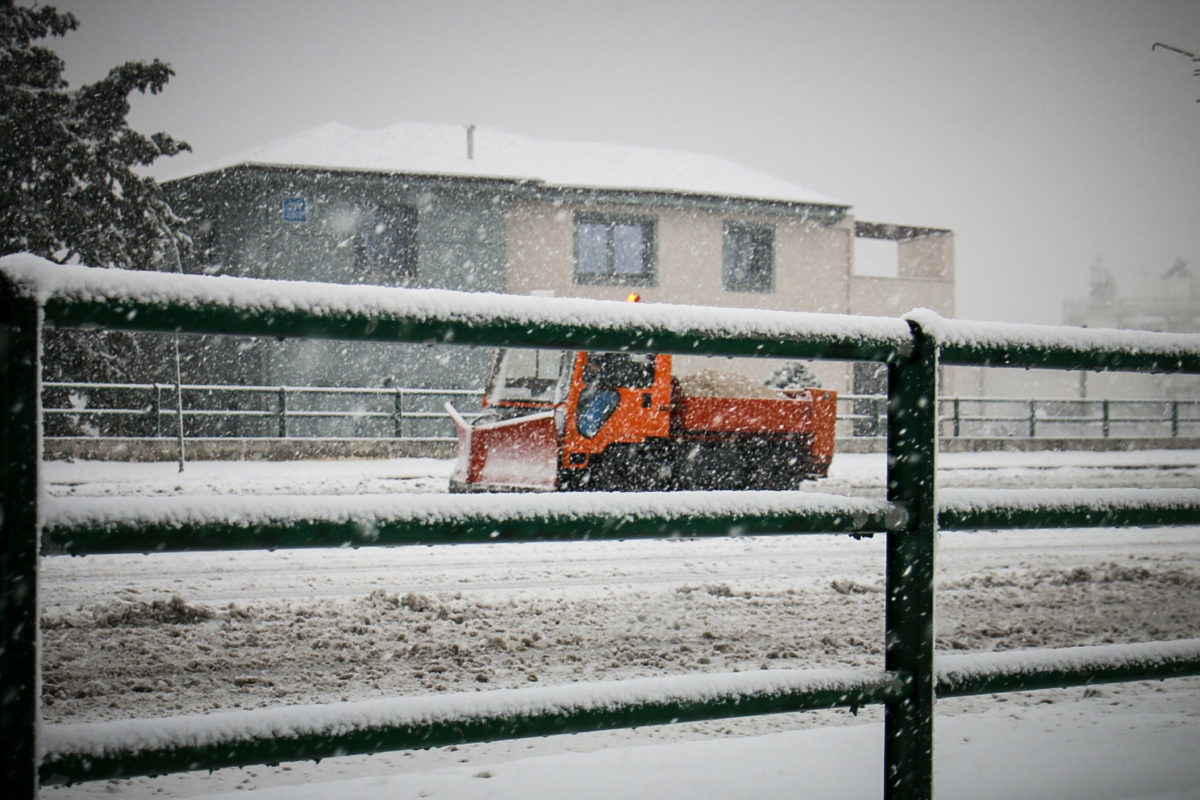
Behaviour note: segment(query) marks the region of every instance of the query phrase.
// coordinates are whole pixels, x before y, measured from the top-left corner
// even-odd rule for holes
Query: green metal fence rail
[[[5,797],[33,797],[42,781],[77,781],[476,741],[837,706],[885,705],[885,798],[929,798],[933,791],[933,708],[937,696],[1200,674],[1200,640],[1102,649],[1072,648],[1002,657],[934,657],[934,541],[937,530],[1200,523],[1200,491],[997,493],[936,491],[937,375],[941,363],[1200,373],[1200,337],[956,323],[918,312],[905,320],[526,298],[110,271],[58,266],[26,255],[0,259],[0,344],[5,350],[0,419],[3,637],[0,719],[11,740],[4,757]],[[218,514],[169,498],[123,503],[51,501],[38,494],[40,334],[43,325],[197,333],[600,349],[716,355],[882,361],[888,369],[887,496],[882,501],[793,492],[700,493],[518,498],[406,498],[344,503],[222,505]],[[885,670],[775,672],[614,682],[580,692],[569,686],[394,700],[203,717],[131,720],[92,726],[39,725],[37,571],[42,552],[90,553],[584,538],[805,532],[886,533]]]

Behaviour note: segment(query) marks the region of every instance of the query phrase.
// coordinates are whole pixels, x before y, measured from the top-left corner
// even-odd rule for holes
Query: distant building
[[[185,271],[283,279],[516,293],[549,291],[558,296],[622,299],[633,286],[645,301],[894,316],[921,305],[951,317],[954,312],[953,234],[948,230],[855,221],[848,204],[713,156],[605,144],[540,141],[488,128],[407,123],[369,132],[331,123],[273,143],[165,185],[173,205],[189,222],[196,245]],[[293,342],[244,354],[263,383],[479,385],[483,368],[480,354],[430,359],[427,348]],[[857,270],[856,253],[883,246],[890,264]],[[852,382],[843,367],[827,367],[823,376],[834,388],[849,389]]]
[[[1177,259],[1174,264],[1147,287],[1149,291],[1131,295],[1121,295],[1110,271],[1098,260],[1091,268],[1088,297],[1067,300],[1064,304],[1064,322],[1070,325],[1171,332],[1200,332],[1200,284],[1185,260]]]
[[[1172,266],[1142,285],[1140,292],[1125,294],[1108,268],[1099,259],[1089,268],[1088,295],[1066,300],[1063,306],[1063,324],[1075,326],[1170,332],[1200,332],[1200,283],[1184,260],[1178,259]],[[1109,372],[985,369],[956,369],[958,390],[962,393],[983,396],[1032,398],[1146,400],[1167,399],[1190,400],[1200,397],[1200,380],[1196,376]]]

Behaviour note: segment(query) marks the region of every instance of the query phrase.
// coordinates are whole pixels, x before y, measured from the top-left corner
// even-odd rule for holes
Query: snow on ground
[[[444,491],[454,462],[440,459],[401,458],[371,460],[267,462],[263,461],[189,462],[181,474],[176,462],[125,463],[97,461],[48,461],[45,471],[49,492],[55,496],[139,496],[154,495],[265,494],[333,495]],[[939,468],[944,472],[943,486],[988,486],[993,488],[1060,487],[1110,485],[1192,488],[1200,486],[1200,458],[1194,450],[1144,450],[1128,452],[1000,452],[939,454]],[[883,454],[838,453],[827,479],[806,484],[804,488],[825,492],[864,493],[872,489],[882,491],[885,462]]]
[[[730,798],[858,798],[876,800],[882,796],[882,725],[873,723],[831,729],[790,731],[769,736],[712,739],[508,759],[496,764],[463,764],[422,772],[349,778],[336,783],[262,788],[255,795],[280,800],[325,800],[333,791],[341,798],[515,798],[592,800],[675,797],[726,800]],[[1006,800],[1016,797],[1103,800],[1111,798],[1195,798],[1200,779],[1195,757],[1200,738],[1195,719],[1182,731],[1164,722],[1175,716],[1171,711],[1120,711],[1095,720],[1084,701],[1056,708],[1054,714],[1028,714],[1026,720],[1009,713],[960,715],[943,719],[936,735],[937,768],[936,797]],[[245,792],[232,791],[211,796],[223,800],[246,797]]]
[[[454,461],[440,459],[404,458],[373,460],[267,462],[263,461],[189,462],[181,473],[176,462],[48,461],[44,472],[50,494],[54,496],[127,496],[184,495],[351,495],[402,492],[445,492]]]
[[[750,537],[732,539],[578,543],[46,558],[42,570],[45,717],[50,724],[240,709],[685,673],[820,667],[881,667],[883,542],[838,536]],[[832,711],[486,744],[268,767],[45,788],[44,798],[193,796],[255,788],[274,797],[545,797],[758,796],[880,797],[881,793],[881,709]],[[1193,528],[942,533],[939,554],[938,647],[948,653],[1200,637],[1200,530]],[[1200,797],[1200,679],[947,700],[938,704],[938,797]],[[389,461],[192,463],[181,475],[174,464],[48,463],[47,491],[60,497],[244,494],[331,495],[445,491],[449,462],[406,459]],[[942,454],[939,461],[943,487],[1200,487],[1200,452]],[[816,490],[875,496],[882,492],[883,456],[841,454]]]

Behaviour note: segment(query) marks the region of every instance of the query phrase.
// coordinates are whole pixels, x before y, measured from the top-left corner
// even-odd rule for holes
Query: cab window
[[[497,352],[491,372],[488,396],[489,404],[496,405],[505,402],[524,402],[552,403],[560,401],[558,389],[565,352],[558,350],[536,349],[503,349]]]
[[[647,388],[653,386],[655,377],[655,356],[651,354],[605,353],[593,353],[584,368],[584,382],[588,387],[602,388]]]

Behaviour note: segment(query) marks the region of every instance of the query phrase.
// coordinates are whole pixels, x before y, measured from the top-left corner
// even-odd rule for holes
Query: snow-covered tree
[[[191,147],[162,132],[146,136],[128,128],[129,96],[133,91],[159,93],[174,73],[163,61],[130,61],[113,68],[104,79],[71,91],[63,77],[64,62],[51,50],[35,43],[51,36],[62,36],[77,28],[79,20],[50,6],[18,7],[10,0],[0,0],[0,254],[26,250],[60,262],[76,261],[95,266],[147,269],[154,266],[162,253],[187,243],[155,180],[134,170]]]
[[[785,363],[775,370],[763,383],[767,386],[780,389],[792,389],[819,388],[822,384],[806,363],[795,361]]]

